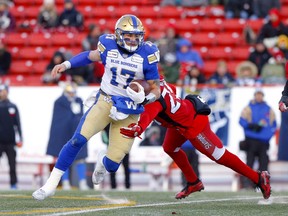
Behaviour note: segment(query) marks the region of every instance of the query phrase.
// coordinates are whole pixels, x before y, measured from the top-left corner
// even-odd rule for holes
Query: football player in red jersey
[[[193,192],[204,190],[204,186],[195,174],[187,159],[184,152],[179,148],[188,138],[196,149],[217,163],[223,165],[248,178],[260,189],[265,199],[269,198],[271,193],[270,180],[270,175],[268,171],[255,171],[249,167],[235,155],[226,149],[223,145],[221,141],[211,129],[208,117],[210,113],[210,109],[206,102],[199,96],[195,95],[189,95],[184,99],[177,97],[175,87],[167,84],[162,78],[160,83],[161,91],[161,97],[156,101],[145,106],[145,112],[142,113],[137,124],[131,124],[126,127],[122,127],[120,131],[122,135],[128,138],[133,138],[142,134],[142,133],[154,119],[167,129],[163,145],[164,150],[175,162],[184,174],[188,182],[182,191],[176,194],[176,199],[181,199],[186,197]]]

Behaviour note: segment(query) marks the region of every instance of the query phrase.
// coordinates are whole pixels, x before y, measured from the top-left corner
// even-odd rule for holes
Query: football
[[[130,88],[136,92],[139,92],[140,90],[138,86],[134,83],[132,82],[136,82],[140,84],[144,89],[145,95],[149,94],[150,90],[151,90],[150,87],[149,83],[145,80],[133,80],[129,85]]]

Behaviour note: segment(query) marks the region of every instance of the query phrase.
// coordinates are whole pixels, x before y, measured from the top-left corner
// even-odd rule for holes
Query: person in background
[[[235,81],[234,77],[232,75],[228,70],[226,61],[224,60],[219,60],[217,63],[216,70],[211,76],[208,80],[207,83],[219,85],[222,85],[226,87],[231,87],[234,85]]]
[[[14,146],[22,147],[22,141],[23,143],[19,110],[18,109],[17,105],[11,102],[8,97],[9,91],[7,84],[0,84],[0,158],[3,153],[6,153],[8,160],[9,165],[10,183],[10,189],[17,189],[17,185],[18,179],[17,181],[16,164],[16,159],[17,153]]]
[[[67,82],[62,84],[64,89],[60,97],[56,99],[54,103],[52,119],[49,138],[46,154],[53,156],[56,162],[59,153],[62,148],[64,143],[68,141],[73,134],[83,114],[83,102],[81,98],[77,96],[76,85],[73,83]],[[87,146],[84,146],[76,157],[75,162],[76,167],[78,176],[79,188],[81,190],[87,190],[88,188],[86,180],[86,168],[85,159],[88,155],[87,150]],[[71,189],[69,168],[62,177],[62,186],[65,191]]]
[[[248,160],[246,162],[249,167],[253,168],[257,157],[258,164],[259,164],[257,169],[261,171],[268,170],[269,156],[267,152],[269,148],[269,142],[271,138],[272,138],[276,131],[277,125],[274,111],[264,100],[264,92],[260,89],[256,89],[253,100],[250,101],[248,105],[243,109],[239,120],[239,124],[243,127],[245,136],[245,141],[247,145],[246,155]],[[248,186],[244,182],[244,187]]]
[[[264,0],[266,1],[260,0],[253,0],[253,11],[255,18],[267,18],[267,17],[269,13],[270,9],[274,8],[278,8],[276,9],[280,10],[280,5],[281,7],[280,0]]]
[[[261,83],[261,80],[259,80],[257,74],[258,74],[258,70],[256,65],[253,63],[249,61],[244,61],[237,65],[236,70],[236,84],[239,86],[252,86],[257,85]]]
[[[236,18],[249,19],[253,14],[253,8],[252,1],[248,0],[227,0],[227,1],[224,8],[225,12],[225,18],[228,19]]]
[[[0,38],[0,78],[2,75],[6,75],[9,74],[9,70],[12,62],[12,57],[10,52],[6,50],[6,46],[5,45]]]
[[[179,73],[180,65],[176,58],[176,55],[172,53],[166,53],[164,56],[164,62],[160,64],[161,71],[164,76],[166,81],[169,83],[176,84],[179,78]]]
[[[186,70],[186,74],[184,78],[183,83],[185,85],[190,85],[195,86],[199,84],[203,84],[206,83],[206,79],[203,73],[202,73],[200,68],[195,64],[182,64],[181,70]]]
[[[73,2],[73,0],[65,0],[64,3],[64,10],[60,13],[58,18],[57,25],[59,27],[70,27],[78,29],[76,30],[80,30],[83,28],[84,22],[83,15],[78,11],[77,10]]]
[[[161,139],[161,135],[160,126],[158,125],[151,125],[145,132],[145,138],[140,142],[139,146],[161,146],[162,144]]]
[[[37,22],[39,26],[45,29],[56,27],[57,23],[58,15],[56,7],[54,0],[44,0],[42,6],[41,6],[39,14],[37,18]]]
[[[247,60],[253,63],[257,66],[258,70],[257,76],[259,76],[263,67],[269,60],[272,56],[261,39],[257,39],[257,40],[254,46],[254,50],[250,53]]]
[[[9,1],[7,0],[0,0],[0,34],[1,32],[8,33],[6,32],[11,32],[15,31],[16,26],[16,22],[15,18],[11,12],[10,13],[9,6]]]
[[[125,183],[125,187],[126,189],[130,189],[131,185],[130,180],[130,168],[129,157],[129,153],[125,155],[122,161],[123,169],[124,167]],[[110,125],[106,126],[104,130],[102,131],[101,135],[103,143],[107,145],[108,147],[109,141],[109,126]],[[110,173],[110,184],[112,189],[116,189],[117,188],[116,173]]]

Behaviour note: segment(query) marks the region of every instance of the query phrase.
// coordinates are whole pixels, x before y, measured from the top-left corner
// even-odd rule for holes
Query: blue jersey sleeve
[[[144,69],[144,76],[146,80],[152,80],[159,79],[158,65],[160,58],[160,54],[158,49],[156,45],[150,42],[145,42],[143,46],[146,55],[144,59],[143,65]]]

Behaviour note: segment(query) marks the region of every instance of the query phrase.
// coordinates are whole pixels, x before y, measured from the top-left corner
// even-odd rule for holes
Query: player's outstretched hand
[[[141,135],[143,131],[141,127],[137,124],[133,123],[131,124],[127,127],[122,127],[120,128],[120,132],[123,136],[123,137],[132,139],[136,137],[139,137],[141,139],[140,135]]]
[[[66,69],[65,65],[63,64],[59,64],[55,65],[51,72],[51,75],[54,79],[56,77],[58,73],[61,73],[65,71]]]
[[[288,111],[288,96],[282,96],[279,102],[279,109],[281,112],[285,112]]]

